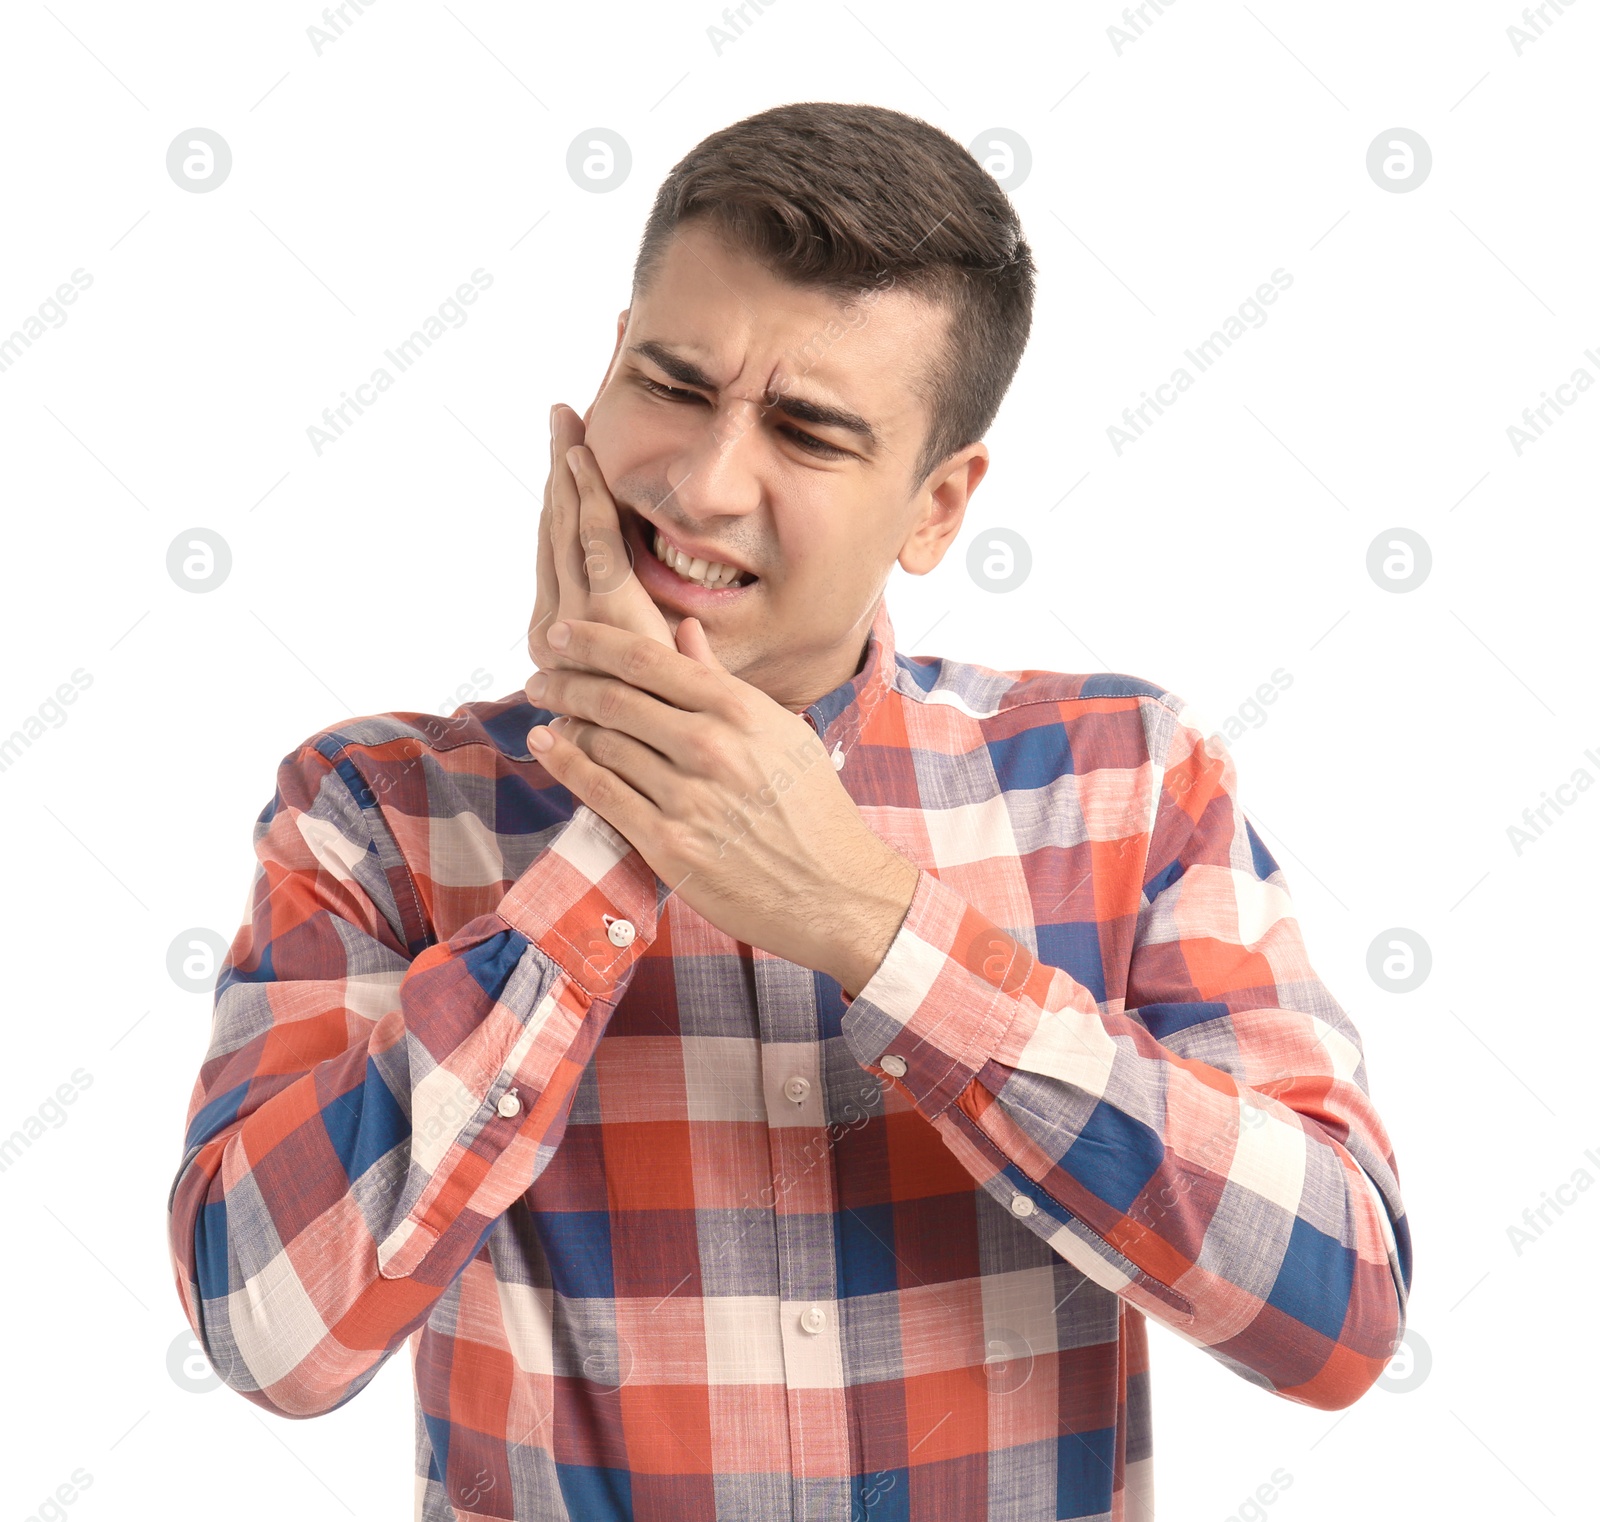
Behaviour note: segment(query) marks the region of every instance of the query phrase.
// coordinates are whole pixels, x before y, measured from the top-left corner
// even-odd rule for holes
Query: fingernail
[[[579,466],[580,446],[572,446],[566,452],[566,459],[569,466],[575,474],[578,472]]]
[[[547,727],[541,726],[532,730],[529,736],[529,743],[531,748],[537,751],[548,751],[553,745],[553,738]]]
[[[556,429],[556,405],[552,405],[549,414],[549,426],[551,435],[553,439]]]
[[[565,649],[569,643],[571,631],[569,625],[562,620],[551,625],[547,634],[548,643],[555,649]]]
[[[530,697],[536,700],[541,698],[545,695],[548,685],[548,676],[542,672],[537,672],[525,683],[525,690]]]

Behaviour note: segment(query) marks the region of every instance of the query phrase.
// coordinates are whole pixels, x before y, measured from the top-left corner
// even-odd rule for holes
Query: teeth
[[[734,567],[718,562],[709,562],[701,558],[691,558],[669,546],[659,531],[654,538],[653,547],[656,557],[685,579],[692,580],[710,589],[714,589],[733,584],[742,573]]]

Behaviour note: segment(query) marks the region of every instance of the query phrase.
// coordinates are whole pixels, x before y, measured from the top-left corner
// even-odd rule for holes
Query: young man
[[[265,1410],[305,1418],[349,1401],[409,1337],[416,1361],[418,1517],[636,1519],[1147,1518],[1153,1515],[1147,1316],[1268,1392],[1324,1410],[1349,1406],[1381,1374],[1404,1329],[1412,1253],[1391,1145],[1369,1095],[1359,1034],[1309,964],[1283,876],[1238,803],[1233,764],[1172,692],[1126,675],[1004,671],[897,651],[882,592],[894,563],[919,576],[941,563],[987,465],[986,433],[1028,337],[1033,265],[1009,201],[962,147],[925,123],[878,108],[809,103],[768,111],[709,137],[673,169],[654,202],[608,372],[584,417],[556,408],[529,649],[541,670],[522,691],[442,718],[398,713],[342,722],[294,749],[257,824],[255,902],[224,966],[169,1216],[176,1282],[194,1331],[225,1381]]]

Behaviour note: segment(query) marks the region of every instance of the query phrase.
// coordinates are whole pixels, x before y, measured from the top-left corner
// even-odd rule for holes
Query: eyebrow
[[[768,392],[773,399],[765,405],[775,408],[794,420],[843,430],[861,438],[869,454],[876,452],[880,444],[878,433],[872,424],[855,412],[803,399],[784,392]],[[667,346],[654,340],[647,340],[630,346],[628,352],[648,359],[673,379],[684,385],[714,392],[718,387],[699,367]]]

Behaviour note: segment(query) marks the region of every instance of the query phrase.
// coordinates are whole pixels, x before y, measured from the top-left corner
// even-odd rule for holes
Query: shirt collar
[[[839,741],[849,748],[865,729],[877,707],[893,688],[897,666],[893,630],[886,601],[881,597],[868,632],[862,663],[857,672],[804,710],[803,714],[825,743]]]

